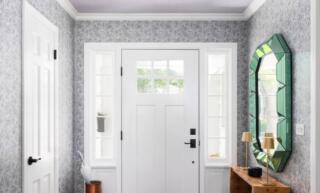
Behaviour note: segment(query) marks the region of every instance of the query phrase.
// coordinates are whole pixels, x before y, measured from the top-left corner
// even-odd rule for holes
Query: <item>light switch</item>
[[[303,136],[304,136],[305,132],[305,129],[304,124],[296,124],[296,128],[295,126],[296,130],[296,135]]]

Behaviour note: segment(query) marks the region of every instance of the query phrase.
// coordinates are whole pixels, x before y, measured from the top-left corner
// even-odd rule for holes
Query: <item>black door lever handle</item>
[[[35,159],[31,157],[33,156],[30,156],[27,161],[28,165],[32,165],[34,163],[39,162],[37,161],[41,160],[41,158]]]
[[[196,139],[190,139],[190,142],[186,142],[183,144],[190,145],[190,148],[196,148]]]

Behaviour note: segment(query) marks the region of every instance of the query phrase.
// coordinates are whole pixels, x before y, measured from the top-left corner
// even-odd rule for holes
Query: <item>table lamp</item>
[[[266,150],[267,152],[266,151],[267,157],[267,171],[266,182],[263,183],[263,184],[268,186],[272,186],[273,184],[269,182],[269,164],[270,158],[269,160],[270,149],[274,149],[274,138],[272,137],[264,137],[263,144],[262,143],[262,148]]]
[[[247,170],[248,168],[248,146],[251,141],[252,143],[252,136],[251,132],[243,132],[242,137],[242,142],[245,142],[246,146],[246,156],[245,163],[245,167],[242,167],[242,169]]]

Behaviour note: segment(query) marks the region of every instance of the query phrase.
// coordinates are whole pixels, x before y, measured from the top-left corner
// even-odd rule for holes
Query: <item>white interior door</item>
[[[122,152],[123,160],[122,193],[199,193],[199,175],[198,118],[198,73],[199,55],[198,50],[122,50],[123,78],[122,86],[123,98],[123,116],[122,120],[123,128],[123,147]],[[192,139],[193,147],[189,144]]]
[[[23,189],[25,193],[53,193],[55,180],[54,169],[54,156],[55,150],[54,145],[55,119],[55,112],[54,108],[55,98],[55,92],[54,85],[55,79],[54,75],[55,63],[53,53],[56,46],[57,29],[33,8],[29,4],[25,3],[24,12],[24,64],[23,68],[24,72],[24,155],[23,159],[24,173],[24,185]]]

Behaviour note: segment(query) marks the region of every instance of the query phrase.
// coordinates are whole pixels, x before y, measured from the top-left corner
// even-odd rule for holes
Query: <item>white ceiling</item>
[[[69,0],[73,6],[78,12],[87,13],[243,13],[253,0]]]

